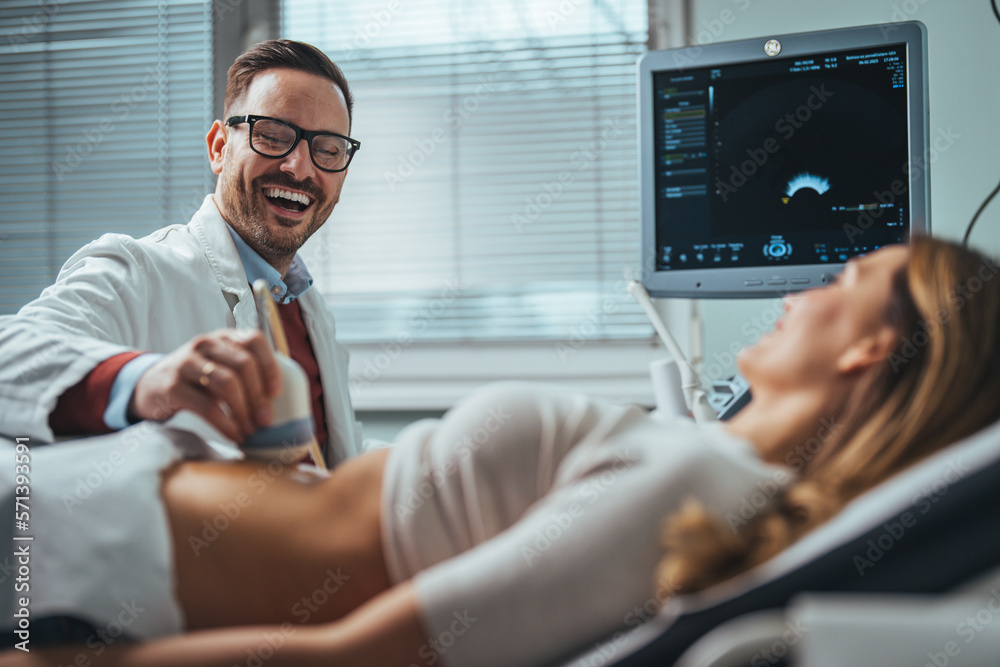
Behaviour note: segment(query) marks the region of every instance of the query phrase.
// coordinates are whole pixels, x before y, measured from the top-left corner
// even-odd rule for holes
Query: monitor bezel
[[[906,45],[907,101],[910,175],[909,191],[910,223],[907,236],[930,233],[930,182],[928,154],[929,136],[926,29],[918,20],[866,26],[763,36],[757,38],[651,51],[643,55],[637,63],[637,96],[639,127],[641,246],[643,284],[651,296],[662,297],[715,298],[767,298],[823,285],[843,268],[843,263],[770,265],[751,267],[657,270],[656,249],[655,125],[653,110],[653,73],[768,60],[764,47],[771,40],[778,40],[782,48],[776,57],[793,57],[898,44]]]

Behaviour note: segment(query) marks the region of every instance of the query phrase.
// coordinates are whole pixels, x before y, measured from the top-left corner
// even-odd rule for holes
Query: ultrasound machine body
[[[647,312],[664,341],[671,336],[647,297],[716,298],[759,298],[779,296],[825,284],[852,258],[930,231],[926,30],[921,22],[911,21],[759,38],[647,52],[637,64],[639,137],[642,283]],[[690,400],[702,384],[675,344],[666,346],[688,374],[685,384],[690,410],[728,419],[750,400],[750,387],[738,375],[703,388],[701,407]]]

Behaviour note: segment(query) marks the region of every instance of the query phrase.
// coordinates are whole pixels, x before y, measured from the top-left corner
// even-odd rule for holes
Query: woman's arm
[[[338,667],[405,666],[417,661],[430,647],[420,623],[416,597],[412,583],[405,582],[373,599],[340,621],[326,625],[306,625],[287,623],[277,626],[240,627],[190,633],[139,644],[107,647],[100,652],[83,647],[68,647],[49,650],[11,651],[0,656],[0,666],[98,665],[112,667],[177,667],[227,667],[265,663],[269,667]]]

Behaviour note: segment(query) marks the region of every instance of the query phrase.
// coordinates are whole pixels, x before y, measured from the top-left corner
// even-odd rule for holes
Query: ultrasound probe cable
[[[700,378],[688,361],[656,310],[648,293],[639,281],[632,280],[627,287],[628,291],[643,308],[659,337],[675,360],[680,371],[683,393],[688,407],[697,422],[706,422],[717,421],[717,415],[709,403]]]

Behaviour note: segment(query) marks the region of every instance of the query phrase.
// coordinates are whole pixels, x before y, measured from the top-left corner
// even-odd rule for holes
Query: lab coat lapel
[[[330,467],[360,453],[361,439],[360,426],[356,423],[347,384],[349,355],[346,350],[335,338],[335,320],[315,286],[300,297],[304,322],[319,366],[324,398],[328,436],[328,442],[323,453]]]
[[[255,305],[243,265],[232,239],[226,227],[226,222],[218,210],[211,195],[207,195],[201,207],[189,223],[190,230],[200,244],[232,311],[237,328],[254,328],[258,326],[258,318]]]

